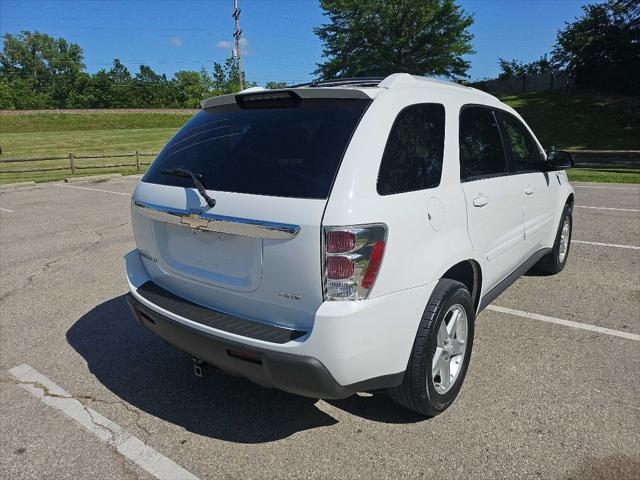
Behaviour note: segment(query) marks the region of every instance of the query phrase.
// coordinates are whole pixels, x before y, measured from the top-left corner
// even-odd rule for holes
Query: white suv
[[[489,94],[456,84],[396,73],[386,78],[326,81],[277,90],[253,89],[204,101],[201,110],[166,145],[137,187],[131,205],[137,248],[125,257],[132,310],[140,324],[195,359],[198,371],[204,363],[265,386],[312,397],[343,398],[356,392],[386,389],[399,404],[427,415],[436,415],[451,404],[459,391],[470,360],[476,315],[532,266],[551,274],[563,270],[570,245],[574,193],[563,170],[573,165],[569,154],[553,150],[549,157],[518,114]]]

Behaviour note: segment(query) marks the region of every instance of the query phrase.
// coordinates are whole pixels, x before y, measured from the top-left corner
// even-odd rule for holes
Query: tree
[[[219,95],[240,92],[239,71],[237,59],[232,53],[223,64],[214,61],[213,70],[213,77],[212,84],[213,90],[212,95]],[[242,72],[245,88],[256,86],[256,82],[247,82],[243,72]]]
[[[37,32],[24,31],[17,35],[6,33],[3,37],[4,42],[3,49],[0,55],[0,74],[10,86],[11,90],[15,92],[13,100],[16,108],[32,108],[40,105],[62,107],[68,95],[75,88],[75,84],[84,67],[82,49],[76,44],[67,42],[64,38],[54,38],[48,35]]]
[[[0,109],[14,109],[15,107],[14,99],[12,93],[10,84],[6,78],[2,77],[0,80]]]
[[[529,63],[524,63],[521,61],[514,59],[510,61],[502,58],[499,59],[500,74],[498,78],[503,79],[507,79],[515,77],[522,77],[527,75],[543,73],[552,69],[552,65],[546,54],[537,60]]]
[[[180,71],[175,73],[173,82],[173,89],[175,93],[174,101],[172,106],[176,107],[197,108],[202,100],[210,95],[211,85],[211,78],[206,70],[203,67],[200,72],[190,71]]]
[[[134,77],[132,89],[133,95],[133,103],[135,107],[142,108],[160,108],[165,106],[166,102],[166,96],[167,80],[166,75],[157,74],[149,65],[140,65],[139,70]]]
[[[319,66],[314,73],[323,78],[370,76],[385,76],[398,71],[421,75],[435,75],[453,78],[465,77],[470,64],[462,57],[473,52],[470,42],[472,37],[468,30],[473,21],[453,0],[409,0],[397,1],[375,0],[321,0],[320,4],[331,22],[314,29],[315,34],[324,42],[323,55],[327,60]]]
[[[556,45],[553,51],[553,60],[560,66],[567,69],[574,77],[578,87],[636,93],[640,92],[640,9],[638,0],[609,0],[605,3],[583,6],[583,15],[571,23],[567,23],[564,29],[558,32]]]
[[[273,89],[286,88],[288,84],[286,83],[288,82],[274,81],[270,81],[265,84],[266,89]]]
[[[0,53],[0,108],[14,109],[43,108],[197,108],[202,99],[215,95],[234,93],[239,90],[239,71],[236,58],[232,55],[223,63],[214,62],[211,74],[203,66],[200,71],[179,71],[169,80],[166,75],[156,73],[149,65],[141,65],[135,77],[117,57],[109,69],[102,69],[92,75],[84,71],[82,50],[78,45],[44,34],[24,31],[18,35],[5,34],[3,47]],[[245,86],[250,87],[257,84],[245,81]]]
[[[108,86],[110,100],[109,107],[112,108],[125,108],[131,106],[133,103],[132,86],[133,80],[131,74],[127,68],[116,57],[111,68],[106,74],[106,79]]]

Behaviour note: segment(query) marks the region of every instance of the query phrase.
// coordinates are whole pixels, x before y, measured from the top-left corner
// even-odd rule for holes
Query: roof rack
[[[350,85],[353,86],[376,86],[383,81],[385,77],[358,77],[354,78],[343,78],[320,80],[288,86],[285,88],[314,87],[344,86]]]
[[[411,75],[407,73],[396,73],[385,77],[375,77],[341,78],[315,81],[286,86],[275,90],[282,90],[301,89],[296,91],[296,95],[306,98],[370,98],[367,93],[360,91],[356,88],[337,88],[330,91],[304,87],[378,87],[382,89],[396,89],[422,87],[451,89],[463,89],[468,92],[488,97],[493,97],[492,95],[483,91],[456,83],[424,76]],[[236,95],[268,93],[269,89],[262,87],[251,87],[235,94],[231,94],[210,98],[201,102],[201,107],[205,109],[224,104],[235,103]]]

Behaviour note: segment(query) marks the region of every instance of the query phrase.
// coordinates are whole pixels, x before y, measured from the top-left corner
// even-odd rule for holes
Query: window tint
[[[507,166],[499,130],[491,110],[484,107],[464,107],[460,115],[460,153],[461,175],[462,180],[485,175],[495,175],[507,172]]]
[[[519,120],[509,115],[500,112],[496,112],[502,131],[503,139],[509,160],[510,170],[514,172],[535,171],[540,170],[540,157],[535,144],[529,133]]]
[[[146,182],[192,188],[194,183],[190,179],[162,174],[161,170],[183,168],[202,175],[202,182],[207,189],[250,194],[304,198],[327,198],[345,149],[364,111],[370,102],[366,100],[306,99],[293,106],[284,107],[243,109],[236,105],[219,107],[199,112],[175,135],[160,153],[142,180]]]
[[[436,187],[440,182],[443,159],[445,110],[443,106],[438,104],[421,104],[408,107],[400,112],[393,125],[386,144],[379,171],[377,185],[377,190],[380,195],[388,195]]]

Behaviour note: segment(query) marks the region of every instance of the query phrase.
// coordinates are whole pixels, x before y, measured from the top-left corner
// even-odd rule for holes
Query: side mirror
[[[562,170],[574,167],[574,161],[572,156],[569,152],[558,150],[553,149],[547,153],[547,159],[546,164],[547,170]]]

